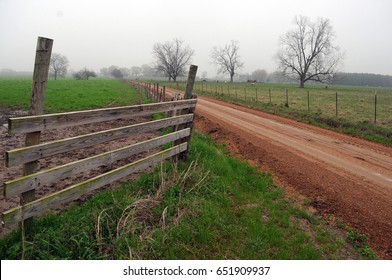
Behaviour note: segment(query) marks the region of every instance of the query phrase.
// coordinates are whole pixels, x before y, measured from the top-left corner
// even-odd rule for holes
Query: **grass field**
[[[100,79],[88,80],[70,80],[49,80],[47,86],[45,100],[45,113],[49,113],[70,111],[90,109],[112,106],[119,106],[139,103],[145,100],[145,97],[138,94],[129,86],[121,81]],[[3,108],[8,108],[28,110],[31,91],[31,80],[27,79],[0,79],[0,113]]]
[[[295,205],[286,198],[283,190],[274,183],[270,175],[259,171],[245,162],[229,157],[225,147],[216,145],[210,138],[195,131],[192,137],[188,163],[168,162],[157,167],[153,173],[143,175],[136,181],[124,184],[113,191],[102,192],[80,206],[73,205],[60,214],[50,213],[41,218],[34,219],[32,230],[22,239],[22,233],[18,230],[0,240],[0,259],[193,259],[329,259],[374,258],[374,253],[366,246],[366,238],[354,232],[339,235],[317,217],[306,212],[307,202],[298,201]],[[65,80],[48,84],[48,95],[53,97],[46,102],[49,111],[76,110],[106,106],[110,104],[121,104],[141,100],[141,95],[127,85],[115,81],[95,80],[84,82]],[[7,102],[0,102],[4,108],[13,107],[25,108],[28,102],[11,97]],[[24,98],[29,88],[23,86],[26,82],[12,81],[17,84],[0,94],[15,92],[16,87]],[[80,97],[79,102],[72,102],[76,96]],[[4,86],[8,81],[1,81]]]
[[[207,96],[246,106],[313,124],[328,128],[384,144],[392,146],[392,89],[386,88],[353,87],[341,86],[330,86],[326,88],[320,85],[308,85],[302,90],[297,85],[281,84],[259,84],[253,85],[246,83],[231,83],[200,82],[195,84],[195,92],[202,96]],[[174,88],[177,84],[164,82],[159,84]],[[185,83],[178,83],[179,89],[185,89]],[[375,92],[377,93],[376,119],[375,116]],[[336,92],[338,97],[336,107]],[[286,105],[288,99],[288,108]]]

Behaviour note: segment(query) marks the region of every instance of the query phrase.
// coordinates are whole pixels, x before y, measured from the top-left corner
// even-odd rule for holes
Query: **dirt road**
[[[197,115],[196,128],[211,135],[218,141],[224,141],[233,153],[264,169],[271,171],[280,184],[294,191],[311,199],[312,205],[322,215],[338,217],[358,231],[368,236],[371,245],[385,258],[392,259],[392,148],[387,147],[305,124],[272,115],[211,99],[199,97],[196,113]]]

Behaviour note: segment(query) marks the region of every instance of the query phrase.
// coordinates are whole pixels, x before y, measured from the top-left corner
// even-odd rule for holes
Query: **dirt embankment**
[[[371,246],[379,252],[383,258],[392,259],[392,148],[380,145],[276,116],[227,103],[206,98],[199,98],[196,113],[196,129],[211,135],[217,142],[225,142],[230,149],[232,153],[265,170],[271,171],[283,187],[310,198],[315,209],[322,215],[337,217],[358,231],[368,236]]]

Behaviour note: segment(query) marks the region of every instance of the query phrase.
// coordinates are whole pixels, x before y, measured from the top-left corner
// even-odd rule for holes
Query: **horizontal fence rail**
[[[193,120],[193,114],[188,114],[188,115],[173,117],[165,119],[153,121],[141,124],[132,125],[120,128],[113,129],[65,139],[17,149],[6,152],[6,166],[9,167],[44,158],[58,154],[75,150],[110,141],[144,132],[146,132],[172,126],[190,122]]]
[[[164,128],[174,128],[174,132],[141,142],[44,170],[40,170],[31,174],[5,182],[3,186],[4,197],[8,199],[43,187],[101,166],[106,166],[121,160],[162,146],[171,142],[173,146],[134,162],[128,163],[116,169],[106,172],[82,182],[74,184],[54,193],[42,197],[6,211],[2,213],[2,226],[13,224],[43,213],[60,205],[77,199],[81,196],[108,184],[167,159],[181,154],[187,151],[197,99],[182,100],[141,105],[55,114],[15,118],[9,119],[8,126],[9,134],[27,133],[75,126],[119,119],[131,119],[135,117],[150,115],[156,113],[165,113],[170,116],[162,119],[97,132],[7,151],[5,163],[7,167],[23,164],[67,152],[85,148],[110,141]]]
[[[111,164],[117,161],[163,145],[188,136],[190,135],[190,129],[188,128],[180,131],[145,141],[122,148],[94,156],[56,167],[33,174],[12,180],[4,183],[4,195],[6,198],[10,198],[24,192],[34,189],[38,189],[43,186],[57,181],[89,170],[101,166]]]
[[[131,174],[146,168],[178,154],[186,150],[187,148],[187,142],[163,151],[138,161],[125,165],[122,167],[103,174],[78,184],[73,185],[67,188],[55,193],[34,201],[12,209],[3,213],[2,218],[3,224],[12,224],[25,219],[35,216],[64,203],[69,202],[78,198],[84,194],[86,194],[107,184],[111,183]]]
[[[114,108],[100,109],[83,111],[64,113],[22,117],[16,118],[10,118],[8,121],[8,133],[9,135],[39,131],[44,131],[54,129],[64,128],[78,125],[91,124],[99,122],[121,119],[128,119],[140,116],[146,116],[154,113],[167,112],[180,109],[194,108],[196,105],[196,99],[190,99],[173,102],[147,104],[132,106],[127,106]]]

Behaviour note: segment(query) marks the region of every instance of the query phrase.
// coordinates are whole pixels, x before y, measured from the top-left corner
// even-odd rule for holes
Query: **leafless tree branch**
[[[218,66],[218,73],[228,73],[230,76],[230,82],[233,82],[233,78],[237,71],[242,68],[244,63],[240,61],[239,50],[239,45],[237,41],[232,40],[230,44],[226,45],[223,47],[214,47],[211,56],[213,63]]]
[[[280,71],[286,76],[299,78],[300,87],[304,87],[304,85],[307,81],[326,82],[330,82],[333,78],[334,74],[338,71],[342,64],[344,55],[333,43],[335,35],[329,19],[321,18],[312,23],[307,17],[301,16],[294,17],[294,24],[295,28],[281,37],[280,42],[282,47],[277,53],[276,58]]]
[[[171,42],[167,42],[163,44],[159,43],[154,44],[153,49],[153,53],[155,57],[155,63],[154,68],[158,71],[164,73],[170,80],[176,81],[177,77],[184,76],[186,73],[186,65],[190,64],[192,58],[194,54],[194,50],[188,46],[184,46],[184,42],[181,40],[176,38]]]
[[[63,77],[66,75],[68,66],[69,64],[67,57],[64,56],[58,53],[53,53],[51,56],[51,58],[49,68],[49,75],[53,77],[56,81],[58,77]]]

